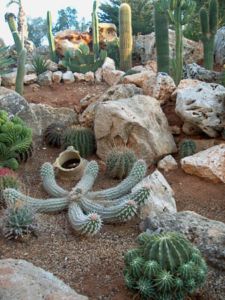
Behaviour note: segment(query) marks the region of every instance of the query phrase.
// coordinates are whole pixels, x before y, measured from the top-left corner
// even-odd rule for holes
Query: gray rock
[[[53,82],[58,83],[60,83],[61,82],[63,73],[60,71],[55,71],[57,72],[53,72],[53,74],[52,78]]]
[[[38,83],[42,86],[51,86],[52,84],[52,73],[51,71],[47,71],[43,73],[38,76]]]
[[[195,63],[191,63],[193,64],[187,64],[184,68],[184,78],[189,79],[195,79],[206,82],[213,83],[220,83],[221,81],[221,73],[219,72],[208,70],[203,67],[202,67]]]
[[[9,300],[44,300],[42,299],[51,300],[88,300],[88,298],[77,293],[62,281],[57,278],[53,274],[35,266],[31,263],[24,260],[9,259],[0,260],[0,299]]]
[[[72,71],[68,71],[64,73],[63,72],[62,78],[64,83],[67,84],[71,84],[75,81],[74,77],[74,73],[73,75]]]
[[[32,73],[34,74],[31,74],[25,75],[24,79],[24,83],[25,85],[29,85],[37,82],[38,79],[36,74]]]
[[[216,63],[222,66],[225,64],[225,26],[224,26],[219,29],[218,30],[215,37],[215,45],[214,49],[215,61]]]
[[[14,71],[6,74],[4,74],[0,77],[2,77],[2,86],[8,87],[13,86],[17,83],[16,82],[17,71]]]

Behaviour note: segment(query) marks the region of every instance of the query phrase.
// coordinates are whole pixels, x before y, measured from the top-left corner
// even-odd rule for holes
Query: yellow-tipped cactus
[[[132,19],[131,10],[130,6],[126,3],[122,3],[119,9],[119,19],[120,49],[120,69],[124,71],[126,71],[132,68],[132,49],[133,45],[132,30]]]

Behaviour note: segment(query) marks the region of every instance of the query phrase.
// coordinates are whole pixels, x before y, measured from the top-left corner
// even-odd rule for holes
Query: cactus
[[[132,68],[132,49],[133,45],[132,28],[131,8],[130,7],[127,3],[123,3],[120,5],[119,12],[119,28],[120,48],[120,69],[124,71],[126,71]]]
[[[91,155],[95,152],[95,138],[94,134],[92,130],[88,128],[76,126],[77,127],[72,127],[67,129],[63,135],[62,142],[63,147],[64,149],[68,147],[68,146],[72,146],[80,153],[81,157],[85,158]]]
[[[97,11],[98,7],[98,0],[94,0],[93,4],[92,21],[92,34],[93,48],[94,56],[95,60],[97,60],[99,56],[100,49],[99,40],[99,27]]]
[[[6,188],[10,188],[19,189],[20,185],[19,181],[17,178],[15,173],[13,172],[8,168],[0,168],[0,204],[2,204],[4,203],[3,192]]]
[[[125,282],[128,288],[138,290],[140,294],[143,298],[150,298],[154,300],[163,299],[185,299],[186,295],[194,292],[197,288],[202,286],[206,278],[207,268],[205,262],[200,253],[185,237],[177,233],[171,232],[166,233],[149,235],[145,232],[138,237],[138,241],[141,247],[128,251],[125,255],[125,263],[126,267],[125,272]]]
[[[18,59],[18,66],[16,80],[16,87],[15,89],[18,94],[23,95],[24,89],[24,77],[26,72],[25,69],[26,60],[27,50],[24,48],[23,48],[20,53]]]
[[[44,132],[44,139],[47,145],[55,147],[61,147],[62,143],[62,137],[64,130],[65,132],[66,127],[64,124],[57,122],[58,123],[53,123],[46,128]]]
[[[154,3],[154,21],[156,45],[157,55],[157,68],[158,72],[164,72],[168,74],[169,74],[169,30],[168,32],[169,25],[169,21],[167,13],[167,6],[163,5],[164,3],[162,0]]]
[[[55,44],[54,37],[52,31],[52,18],[51,13],[49,10],[47,13],[47,33],[49,45],[51,59],[53,62],[57,62],[57,57],[55,48]]]
[[[17,53],[18,56],[23,48],[23,45],[19,34],[17,30],[15,19],[16,21],[16,19],[15,15],[11,13],[7,13],[6,15],[5,13],[5,19],[8,24],[13,37]]]
[[[180,148],[179,151],[180,158],[184,158],[185,157],[190,156],[196,153],[196,143],[192,140],[184,140],[181,144],[179,148]]]
[[[106,159],[106,173],[112,178],[124,179],[129,173],[132,168],[134,163],[137,159],[134,152],[130,149],[125,147],[117,147],[112,149],[112,150],[108,155]]]
[[[202,34],[201,38],[204,48],[204,67],[209,70],[213,70],[214,60],[214,44],[215,36],[217,31],[218,23],[218,1],[216,0],[210,0],[209,4],[209,8],[207,12],[206,8],[201,8],[200,12],[200,16],[201,30]]]

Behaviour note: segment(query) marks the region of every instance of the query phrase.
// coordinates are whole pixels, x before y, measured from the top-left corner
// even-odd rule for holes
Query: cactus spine
[[[209,6],[208,13],[206,9],[207,8],[201,8],[200,12],[200,16],[201,30],[202,34],[201,38],[204,48],[204,67],[209,70],[213,70],[214,58],[214,45],[215,35],[217,31],[218,21],[218,1],[216,0],[212,0],[209,2]]]
[[[157,68],[158,72],[164,72],[168,74],[169,74],[169,30],[168,32],[169,24],[168,15],[165,8],[159,4],[161,3],[159,2],[155,2],[154,7],[154,17],[156,45],[157,53]]]
[[[99,56],[100,49],[99,44],[99,27],[97,11],[98,7],[98,0],[95,0],[93,3],[92,21],[92,33],[93,49],[95,60],[97,60]]]
[[[57,62],[57,57],[55,48],[55,44],[54,37],[52,31],[52,20],[51,13],[49,10],[47,13],[47,27],[48,33],[47,31],[49,46],[51,59],[53,62]]]
[[[124,3],[120,5],[119,12],[119,31],[120,37],[119,35],[120,43],[120,69],[124,71],[126,71],[132,68],[132,49],[133,45],[132,30],[132,25],[131,10],[130,6],[126,3]]]
[[[18,59],[17,69],[16,84],[16,92],[20,94],[21,95],[23,95],[24,89],[24,77],[26,72],[25,68],[26,60],[27,50],[24,48],[23,48],[20,53]]]

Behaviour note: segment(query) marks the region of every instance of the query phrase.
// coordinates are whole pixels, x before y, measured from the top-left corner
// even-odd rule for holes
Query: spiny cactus
[[[4,204],[3,191],[7,188],[19,189],[20,185],[19,181],[16,175],[13,171],[8,168],[0,168],[0,204]]]
[[[121,179],[126,177],[129,173],[132,168],[134,163],[137,159],[137,158],[134,152],[130,149],[126,147],[116,147],[112,149],[112,150],[108,155],[106,159],[106,172],[110,177],[115,178]]]
[[[19,54],[17,68],[16,85],[16,92],[20,94],[21,95],[23,95],[24,89],[24,77],[26,72],[25,68],[26,60],[27,51],[24,47]]]
[[[200,12],[200,16],[201,30],[202,34],[201,38],[204,48],[204,67],[209,70],[213,70],[214,58],[214,43],[218,25],[218,1],[216,0],[210,0],[209,4],[209,8],[207,12],[206,8],[201,8]]]
[[[52,20],[51,13],[49,10],[47,13],[47,34],[48,38],[49,46],[50,51],[51,59],[53,62],[57,62],[57,57],[55,48],[55,44],[54,37],[52,31]]]
[[[64,124],[57,122],[58,123],[53,123],[46,128],[44,132],[44,139],[47,145],[55,147],[61,147],[62,143],[62,138],[64,130],[65,132],[66,127]]]
[[[120,4],[119,13],[119,24],[120,52],[120,69],[124,71],[126,71],[132,68],[132,49],[133,45],[132,28],[131,8],[130,8],[129,4],[125,3]]]
[[[142,234],[138,237],[138,241],[141,247],[128,251],[125,255],[125,282],[128,288],[138,290],[140,294],[144,299],[149,297],[154,300],[165,299],[179,299],[184,300],[188,294],[192,294],[195,290],[203,285],[206,278],[207,268],[204,260],[201,255],[200,251],[194,247],[192,245],[184,236],[174,232],[168,232],[168,233],[148,235],[146,232]]]
[[[179,151],[180,158],[184,158],[185,157],[190,156],[196,153],[196,143],[192,140],[185,140],[180,144]]]
[[[85,158],[93,154],[95,150],[95,138],[94,134],[92,130],[88,128],[82,127],[76,126],[78,127],[72,127],[67,129],[63,135],[62,140],[62,144],[64,149],[68,147],[69,146],[73,146],[79,153],[81,157]]]

